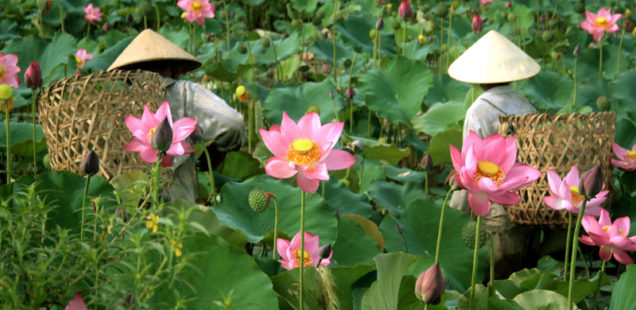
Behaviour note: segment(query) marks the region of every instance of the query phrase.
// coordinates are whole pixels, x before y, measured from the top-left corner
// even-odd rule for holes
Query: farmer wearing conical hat
[[[201,63],[198,59],[154,31],[147,29],[140,33],[123,51],[108,69],[108,71],[117,69],[124,70],[132,70],[141,69],[158,73],[163,86],[166,91],[166,98],[169,102],[172,116],[176,119],[187,117],[196,118],[198,126],[201,130],[201,138],[205,141],[215,141],[208,149],[218,156],[212,156],[217,159],[226,152],[239,149],[246,137],[244,121],[242,115],[232,108],[222,99],[204,87],[194,82],[176,80],[180,75],[199,67]],[[190,154],[175,157],[173,164],[175,168],[173,175],[173,183],[169,193],[172,200],[181,199],[195,201],[197,190],[196,159]]]
[[[492,29],[468,49],[450,65],[448,72],[451,77],[457,80],[473,84],[479,84],[484,91],[472,104],[466,113],[463,130],[464,140],[468,135],[469,131],[475,131],[482,139],[498,132],[500,115],[520,115],[536,113],[536,110],[525,97],[514,90],[510,83],[515,81],[531,78],[541,70],[539,64],[509,40]],[[508,217],[506,210],[501,205],[493,203],[489,213],[483,217],[484,230],[493,232],[495,253],[495,278],[506,278],[509,274],[530,264],[536,263],[536,256],[539,238],[538,231],[514,224]],[[452,207],[469,213],[469,206],[467,198],[467,191],[461,190],[454,193],[450,203]]]

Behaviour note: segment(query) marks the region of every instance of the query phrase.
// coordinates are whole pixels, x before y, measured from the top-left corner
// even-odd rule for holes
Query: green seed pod
[[[262,213],[266,211],[268,209],[269,205],[269,199],[261,190],[255,189],[249,192],[248,198],[248,202],[250,207],[254,212],[258,213]]]
[[[580,14],[584,12],[585,11],[585,7],[583,3],[581,2],[576,2],[573,7],[573,9],[575,12]]]
[[[609,99],[605,96],[599,96],[596,101],[596,104],[599,110],[602,111],[608,111],[610,108],[610,104]]]
[[[448,13],[448,6],[447,6],[442,3],[439,3],[437,7],[437,16],[442,17],[446,16]]]
[[[465,245],[470,249],[474,249],[475,245],[476,227],[476,221],[468,221],[462,229],[462,239]],[[479,249],[484,245],[486,238],[486,233],[481,228],[479,236]]]
[[[139,16],[149,18],[153,16],[154,10],[152,4],[148,1],[141,1],[137,7],[137,11],[139,15]]]
[[[0,84],[0,100],[8,100],[12,98],[14,93],[14,91],[13,87],[7,84]]]
[[[512,22],[516,21],[516,15],[514,13],[510,12],[509,12],[506,17],[508,21]]]
[[[552,41],[553,37],[553,32],[548,30],[549,31],[544,31],[541,36],[541,37],[544,41],[548,42]]]

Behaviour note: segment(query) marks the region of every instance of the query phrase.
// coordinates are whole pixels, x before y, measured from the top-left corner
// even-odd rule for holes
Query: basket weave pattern
[[[573,165],[577,165],[580,173],[600,164],[605,178],[606,189],[612,186],[612,167],[610,163],[615,130],[615,115],[613,112],[575,114],[534,114],[519,116],[500,116],[500,123],[499,132],[506,136],[516,136],[517,149],[517,161],[534,167],[540,170],[543,174],[537,181],[519,190],[521,201],[518,205],[506,207],[510,219],[517,223],[555,228],[567,225],[567,210],[557,211],[550,208],[542,202],[542,197],[549,195],[549,190],[546,171],[549,169],[564,177]],[[609,200],[605,204],[606,209],[609,204]]]
[[[42,91],[38,97],[38,112],[48,147],[52,171],[69,170],[79,174],[84,174],[80,167],[83,158],[92,148],[100,157],[100,170],[98,174],[108,179],[133,170],[138,170],[141,165],[145,165],[138,154],[124,151],[122,147],[132,140],[132,135],[123,121],[127,115],[133,115],[140,118],[146,104],[155,112],[164,97],[164,90],[157,75],[151,72],[141,71],[122,71],[116,70],[110,72],[102,71],[92,74],[73,77],[59,81]]]

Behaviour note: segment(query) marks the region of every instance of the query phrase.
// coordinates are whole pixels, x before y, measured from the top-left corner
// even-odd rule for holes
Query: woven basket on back
[[[42,91],[38,98],[38,112],[48,147],[52,171],[69,170],[79,174],[83,174],[80,167],[81,161],[91,148],[100,157],[100,170],[98,174],[108,179],[138,169],[145,164],[137,153],[125,152],[122,147],[132,140],[132,135],[123,121],[128,114],[140,118],[147,103],[152,111],[156,111],[164,97],[164,91],[157,74],[145,71],[122,71],[116,70],[110,72],[102,71],[87,75],[77,76],[59,81]]]
[[[518,205],[506,207],[510,219],[516,223],[556,228],[560,228],[567,224],[567,210],[556,211],[543,204],[542,197],[549,195],[546,170],[553,170],[563,178],[569,171],[573,165],[577,165],[580,173],[600,164],[605,178],[606,187],[612,185],[612,167],[610,163],[615,130],[615,114],[611,112],[580,114],[532,114],[521,116],[500,116],[500,123],[499,132],[506,136],[516,136],[517,150],[517,161],[534,167],[540,170],[543,174],[537,181],[519,190],[521,201]]]

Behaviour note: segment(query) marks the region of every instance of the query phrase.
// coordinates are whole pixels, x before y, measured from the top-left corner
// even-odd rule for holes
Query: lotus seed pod
[[[465,245],[470,249],[474,249],[475,245],[476,227],[476,221],[468,221],[462,229],[462,239]],[[486,238],[486,233],[481,228],[479,236],[479,249],[484,245]]]
[[[608,111],[610,108],[610,104],[609,99],[605,96],[599,96],[596,101],[596,104],[599,110],[602,111]]]
[[[248,198],[248,202],[250,207],[253,211],[257,213],[261,213],[265,212],[268,208],[269,206],[270,200],[261,190],[255,189],[249,192]]]

